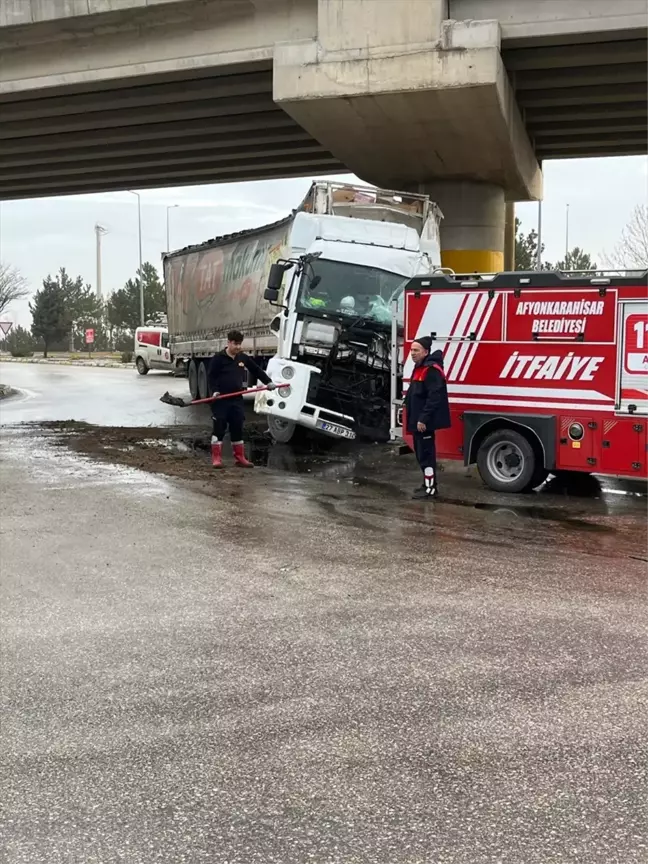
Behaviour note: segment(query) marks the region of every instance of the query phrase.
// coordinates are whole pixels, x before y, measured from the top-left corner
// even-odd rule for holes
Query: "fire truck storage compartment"
[[[559,420],[560,430],[556,465],[559,470],[575,470],[592,472],[596,470],[596,455],[599,440],[598,425],[595,417],[570,414],[560,416]]]
[[[646,471],[647,422],[645,418],[639,417],[619,417],[611,419],[603,419],[600,423],[600,466],[598,462],[592,470],[611,475],[645,475]]]

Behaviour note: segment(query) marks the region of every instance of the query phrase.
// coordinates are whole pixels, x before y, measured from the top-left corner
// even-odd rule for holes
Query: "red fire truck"
[[[648,309],[647,274],[628,275],[544,272],[512,272],[492,276],[443,274],[414,278],[406,285],[404,301],[404,343],[403,390],[407,388],[413,368],[408,349],[417,336],[432,335],[432,350],[442,349],[451,407],[452,428],[436,433],[439,458],[463,460],[465,465],[476,464],[484,483],[498,491],[522,492],[538,486],[550,472],[572,471],[640,478],[647,477],[648,377]]]

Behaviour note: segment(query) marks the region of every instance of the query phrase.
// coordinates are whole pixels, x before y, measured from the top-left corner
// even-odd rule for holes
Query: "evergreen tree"
[[[129,279],[123,288],[113,293],[108,302],[107,307],[108,321],[111,329],[134,331],[140,324],[139,269],[135,279]],[[157,270],[151,263],[145,262],[142,267],[144,298],[145,321],[154,320],[166,314],[166,296],[164,286],[160,280]]]
[[[533,229],[527,234],[522,233],[520,220],[516,218],[515,223],[516,230],[515,241],[515,270],[531,271],[537,269],[538,233]],[[553,264],[542,260],[541,269],[546,271],[551,270],[597,270],[597,265],[592,260],[590,255],[579,247],[575,247],[567,253],[565,258]],[[542,250],[544,254],[544,244],[542,244]]]
[[[61,341],[69,331],[69,319],[67,311],[65,293],[58,279],[52,280],[49,275],[43,282],[43,287],[37,291],[29,305],[32,316],[32,323],[31,330],[34,337],[41,340],[44,344],[44,356],[47,357],[49,347],[54,343]]]
[[[578,247],[574,247],[571,251],[567,252],[566,257],[552,265],[548,263],[542,269],[553,270],[577,271],[584,270],[597,270],[597,265],[592,260],[590,255]]]
[[[521,230],[521,221],[516,217],[515,224],[515,270],[522,270],[526,271],[535,270],[537,267],[538,235],[536,231],[532,229],[527,235],[523,234]],[[544,243],[541,250],[544,251]]]
[[[33,337],[28,330],[18,325],[12,329],[2,343],[0,343],[3,350],[9,351],[13,357],[22,357],[31,356],[37,346]]]

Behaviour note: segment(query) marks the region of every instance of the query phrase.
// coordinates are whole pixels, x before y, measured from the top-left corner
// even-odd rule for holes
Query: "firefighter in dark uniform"
[[[233,330],[227,334],[227,347],[212,357],[209,365],[208,376],[210,391],[214,396],[237,392],[245,389],[245,373],[247,369],[252,377],[259,380],[271,389],[276,387],[268,376],[242,349],[243,333]],[[214,468],[222,468],[222,441],[229,427],[230,435],[236,466],[250,468],[254,465],[246,459],[243,438],[244,414],[244,404],[242,395],[212,402],[212,431],[211,446],[212,464]]]
[[[439,350],[430,353],[432,342],[431,337],[421,337],[413,342],[411,348],[411,357],[415,364],[406,395],[405,404],[407,431],[413,435],[415,455],[423,473],[423,484],[414,491],[413,499],[431,500],[438,495],[437,467],[435,435],[435,430],[449,428],[451,424],[448,395],[445,374],[443,368],[443,353]]]

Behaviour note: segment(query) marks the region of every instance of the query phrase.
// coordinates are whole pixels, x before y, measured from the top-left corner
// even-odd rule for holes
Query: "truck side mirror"
[[[264,293],[264,299],[273,302],[277,302],[285,273],[287,268],[284,264],[276,263],[271,265],[268,277],[267,286]]]
[[[267,288],[279,291],[282,285],[285,272],[288,268],[283,264],[279,263],[273,263],[270,268],[267,284]]]

